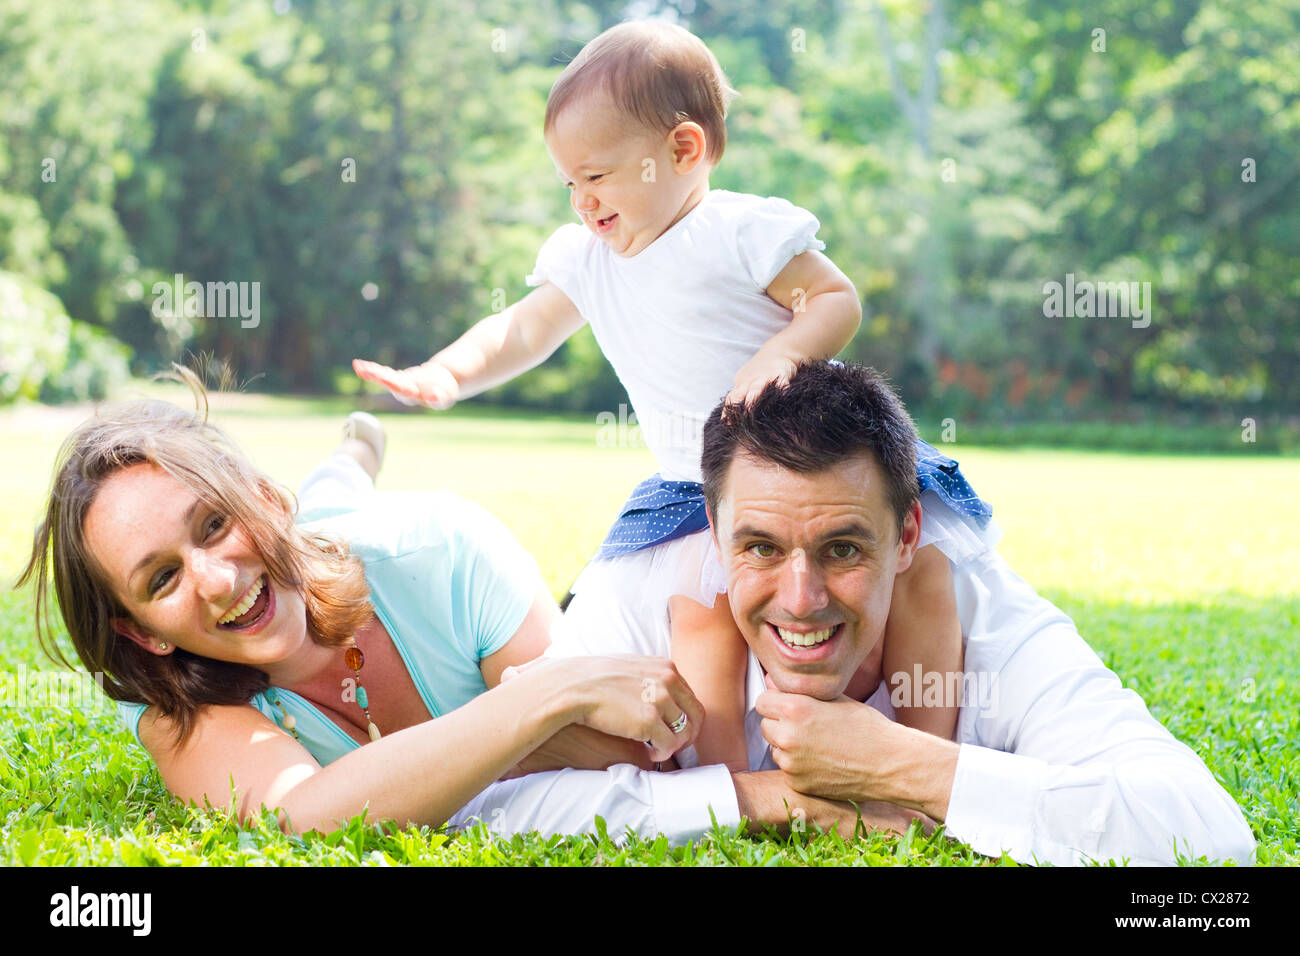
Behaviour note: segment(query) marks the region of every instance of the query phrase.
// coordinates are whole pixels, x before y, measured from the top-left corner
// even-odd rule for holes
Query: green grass
[[[1267,865],[1300,865],[1300,752],[1300,663],[1296,656],[1300,601],[1295,513],[1300,502],[1300,460],[1249,454],[1202,457],[949,446],[1007,531],[1001,551],[1016,570],[1075,619],[1086,639],[1168,728],[1200,755],[1242,808],[1259,842],[1258,862]],[[480,831],[449,835],[427,829],[385,830],[359,819],[330,835],[287,836],[271,825],[238,827],[220,812],[182,808],[171,800],[146,755],[122,729],[110,707],[14,706],[0,693],[0,864],[445,865],[843,864],[998,865],[941,835],[871,836],[848,843],[826,834],[752,839],[720,830],[682,849],[640,839],[617,845],[607,837],[501,839]],[[536,417],[469,406],[448,414],[384,415],[391,448],[380,486],[387,489],[449,488],[494,510],[538,558],[554,593],[561,594],[594,549],[629,488],[654,467],[645,449],[599,447],[595,419]],[[87,410],[30,407],[0,412],[0,431],[11,466],[0,471],[0,575],[11,581],[26,556],[58,443]],[[334,445],[343,402],[216,395],[213,413],[263,468],[292,487]],[[20,669],[53,669],[35,647],[28,594],[0,594],[1,690],[12,686]],[[164,386],[143,389],[176,396]]]

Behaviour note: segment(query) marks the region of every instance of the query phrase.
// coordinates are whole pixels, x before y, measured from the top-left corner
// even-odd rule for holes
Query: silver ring
[[[669,725],[670,730],[676,735],[682,733],[686,728],[688,721],[687,715],[684,711],[680,716]]]

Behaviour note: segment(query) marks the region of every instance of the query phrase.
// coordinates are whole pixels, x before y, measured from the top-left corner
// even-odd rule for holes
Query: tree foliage
[[[1162,0],[1137,8],[1110,0],[1082,9],[1044,0],[843,0],[839,3],[567,2],[248,2],[5,0],[0,22],[0,267],[56,294],[70,313],[128,343],[142,372],[190,351],[210,351],[277,390],[319,391],[356,386],[347,365],[357,355],[397,364],[422,360],[482,316],[520,297],[541,241],[571,216],[539,131],[548,87],[583,42],[629,14],[675,17],[708,41],[739,91],[714,187],[783,196],[819,215],[828,253],[858,285],[866,318],[849,354],[886,370],[911,401],[962,414],[1032,415],[1165,408],[1289,411],[1300,399],[1300,225],[1295,154],[1300,113],[1300,0]],[[493,399],[568,408],[613,408],[624,395],[584,330],[544,367],[492,393]],[[1151,282],[1151,322],[1044,315],[1044,284],[1065,279]],[[156,288],[182,281],[259,284],[260,321],[156,308]]]

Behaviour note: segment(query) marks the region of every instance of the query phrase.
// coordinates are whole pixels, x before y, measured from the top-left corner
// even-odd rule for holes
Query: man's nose
[[[237,581],[237,569],[234,564],[207,550],[196,547],[191,553],[190,559],[191,571],[194,576],[198,593],[202,599],[212,601],[230,600],[237,596],[233,594]]]
[[[823,572],[816,562],[808,560],[802,549],[797,549],[781,570],[778,598],[782,609],[795,618],[808,618],[829,605]]]

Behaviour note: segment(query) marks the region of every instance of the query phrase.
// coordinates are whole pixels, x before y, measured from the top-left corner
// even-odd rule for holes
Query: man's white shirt
[[[1006,853],[1017,861],[1066,865],[1110,860],[1149,865],[1173,864],[1179,856],[1252,863],[1256,842],[1240,810],[1192,750],[1174,738],[1084,642],[1070,618],[1038,594],[993,551],[952,567],[964,642],[965,689],[954,740],[961,746],[945,824],[947,834],[990,856]],[[648,838],[660,832],[676,843],[696,838],[718,824],[730,828],[741,822],[734,787],[725,766],[694,767],[673,773],[653,773],[624,764],[606,771],[561,770],[494,784],[459,811],[450,823],[460,827],[478,819],[498,833],[537,830],[545,834],[594,832],[597,814],[615,837],[630,830]],[[667,657],[670,653],[666,602],[637,590],[636,577],[597,561],[584,572],[581,589],[556,633],[550,656],[628,653]],[[747,678],[747,739],[751,770],[775,769],[753,704],[765,688],[761,668],[751,653]],[[884,684],[866,703],[894,717]],[[660,561],[672,562],[675,542],[658,547]],[[678,755],[683,767],[693,763],[693,752]]]

